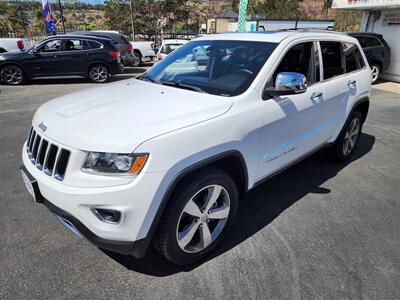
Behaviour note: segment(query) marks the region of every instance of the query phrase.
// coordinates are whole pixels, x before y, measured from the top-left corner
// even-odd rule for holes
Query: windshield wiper
[[[153,83],[160,84],[159,82],[145,75],[140,75],[142,76],[136,77],[141,80],[145,80],[149,81]]]
[[[203,93],[208,93],[199,87],[187,84],[184,84],[180,82],[170,81],[161,81],[163,82],[159,82],[164,85],[171,86],[179,88],[191,90]]]

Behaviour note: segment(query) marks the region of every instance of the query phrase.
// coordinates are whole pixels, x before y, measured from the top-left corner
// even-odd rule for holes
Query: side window
[[[340,42],[334,42],[327,41],[323,42],[320,42],[322,56],[323,64],[323,69],[324,79],[326,80],[333,77],[341,75],[345,73],[344,66],[344,62],[342,58],[342,51]]]
[[[60,51],[61,49],[61,40],[50,40],[42,45],[39,50],[41,52],[45,52],[45,53],[49,52],[53,52]]]
[[[304,43],[300,43],[292,47],[285,55],[275,71],[273,75],[271,85],[274,85],[277,75],[282,72],[295,72],[303,74],[307,79],[307,83],[310,84],[314,83],[319,80],[319,70],[318,73],[318,77],[316,77],[314,69],[318,66],[319,68],[319,63],[317,60],[314,64],[314,58],[318,58],[318,49],[314,50],[314,42],[306,42]]]
[[[364,37],[365,48],[366,47],[375,47],[382,46],[381,42],[376,38],[374,37]]]
[[[65,50],[68,51],[73,51],[82,50],[84,49],[83,42],[82,40],[76,39],[66,39],[65,42]]]
[[[99,43],[94,41],[87,40],[89,41],[86,41],[88,45],[88,47],[87,45],[88,49],[98,49],[102,47],[103,46]]]
[[[345,58],[346,72],[347,73],[355,71],[363,68],[364,66],[364,62],[361,54],[357,46],[353,44],[349,43],[343,43],[343,50]]]

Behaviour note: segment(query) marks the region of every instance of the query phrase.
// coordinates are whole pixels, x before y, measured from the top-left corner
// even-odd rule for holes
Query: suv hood
[[[223,97],[195,92],[133,79],[128,81],[120,82],[78,92],[52,100],[42,105],[37,111],[32,122],[36,129],[41,122],[48,128],[44,133],[37,129],[42,134],[59,143],[73,148],[90,151],[127,153],[131,152],[144,141],[163,134],[188,126],[214,118],[228,111],[232,105],[232,100]]]

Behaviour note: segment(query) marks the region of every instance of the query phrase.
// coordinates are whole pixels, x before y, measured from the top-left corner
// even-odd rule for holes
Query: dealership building
[[[360,28],[360,32],[374,32],[382,35],[391,48],[391,63],[389,69],[381,74],[381,78],[392,81],[400,82],[400,0],[334,0],[333,3],[332,8],[336,9],[348,9],[363,10],[363,15]]]

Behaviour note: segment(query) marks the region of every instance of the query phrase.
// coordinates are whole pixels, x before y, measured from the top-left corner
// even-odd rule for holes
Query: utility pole
[[[130,4],[131,16],[131,24],[132,36],[132,40],[134,40],[135,33],[134,30],[134,18],[133,1],[135,0],[130,0]]]
[[[64,21],[63,11],[61,3],[61,0],[58,0],[59,6],[61,17],[62,25],[64,34],[66,34],[65,26]]]

